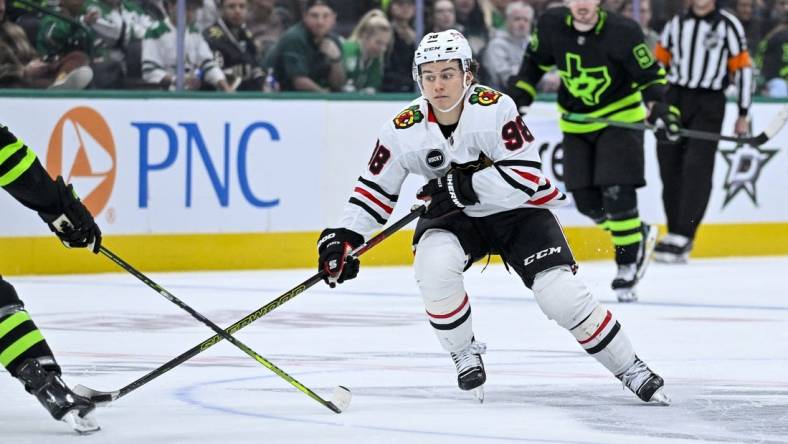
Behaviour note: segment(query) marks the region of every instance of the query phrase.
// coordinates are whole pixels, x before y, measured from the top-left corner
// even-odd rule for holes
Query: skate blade
[[[65,414],[61,420],[67,423],[75,431],[80,434],[89,434],[100,430],[100,427],[90,412],[83,417],[79,416],[79,412],[76,410],[72,410]]]
[[[618,301],[622,303],[629,303],[638,301],[638,297],[634,289],[615,289],[616,296]]]
[[[473,396],[476,401],[481,404],[484,400],[484,391],[483,386],[480,386],[476,388],[471,390]]]
[[[652,396],[648,403],[650,403],[665,406],[671,405],[671,400],[664,392],[663,387],[660,387]]]

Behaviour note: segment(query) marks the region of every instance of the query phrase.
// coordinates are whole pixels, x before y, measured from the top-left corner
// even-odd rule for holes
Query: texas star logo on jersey
[[[397,129],[406,129],[423,120],[424,116],[420,110],[418,105],[412,105],[403,111],[394,118],[393,121],[394,124]]]
[[[489,88],[481,87],[474,87],[474,93],[470,96],[469,101],[470,104],[478,104],[484,106],[489,106],[497,103],[502,95],[501,93],[495,90]]]

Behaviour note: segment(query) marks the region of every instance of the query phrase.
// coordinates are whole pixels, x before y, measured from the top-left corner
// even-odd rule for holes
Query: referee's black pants
[[[709,199],[712,187],[712,178],[718,142],[683,137],[678,143],[671,143],[660,139],[657,146],[657,154],[663,188],[662,195],[664,208],[667,218],[667,228],[670,233],[679,234],[693,239],[704,215]],[[684,128],[720,133],[725,111],[725,97],[723,92],[717,91],[684,88],[671,85],[667,94],[667,99],[670,104],[678,107],[681,113],[681,123]]]

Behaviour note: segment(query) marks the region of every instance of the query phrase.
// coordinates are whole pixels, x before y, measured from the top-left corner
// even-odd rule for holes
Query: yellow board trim
[[[103,244],[134,266],[145,271],[238,270],[247,269],[317,268],[316,242],[319,232],[293,232],[289,233],[267,233],[106,236]],[[13,253],[0,255],[0,275],[10,275],[122,272],[115,264],[102,256],[95,255],[83,249],[67,249],[53,236],[49,237],[0,237],[0,251]],[[696,239],[692,257],[755,256],[788,255],[788,222],[782,223],[735,224],[702,224]],[[595,226],[582,227],[564,227],[577,261],[600,260],[613,260],[613,250],[610,233]],[[412,230],[402,230],[362,256],[362,265],[409,265],[413,259],[411,246]]]

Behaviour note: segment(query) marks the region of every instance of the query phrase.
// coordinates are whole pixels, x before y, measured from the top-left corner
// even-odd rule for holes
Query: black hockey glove
[[[55,183],[61,214],[49,214],[39,212],[39,216],[47,223],[51,231],[55,233],[66,247],[73,248],[90,248],[94,253],[98,253],[102,239],[100,230],[90,213],[74,192],[72,184],[66,185],[61,175],[57,177]]]
[[[358,259],[348,254],[364,242],[364,238],[359,234],[351,230],[343,228],[333,229],[329,228],[324,230],[321,234],[317,245],[319,256],[318,270],[325,273],[323,279],[331,288],[335,287],[337,283],[342,283],[347,280],[355,278],[359,271],[360,263]]]
[[[670,106],[663,102],[654,102],[651,107],[647,120],[651,124],[656,126],[662,129],[662,134],[658,133],[658,136],[663,136],[669,141],[674,143],[680,141],[680,111],[674,106]]]
[[[422,200],[429,201],[426,212],[423,217],[428,218],[438,218],[463,209],[467,206],[479,203],[479,199],[472,186],[472,178],[473,172],[469,172],[454,170],[450,170],[445,176],[428,181],[417,193],[417,198]]]

